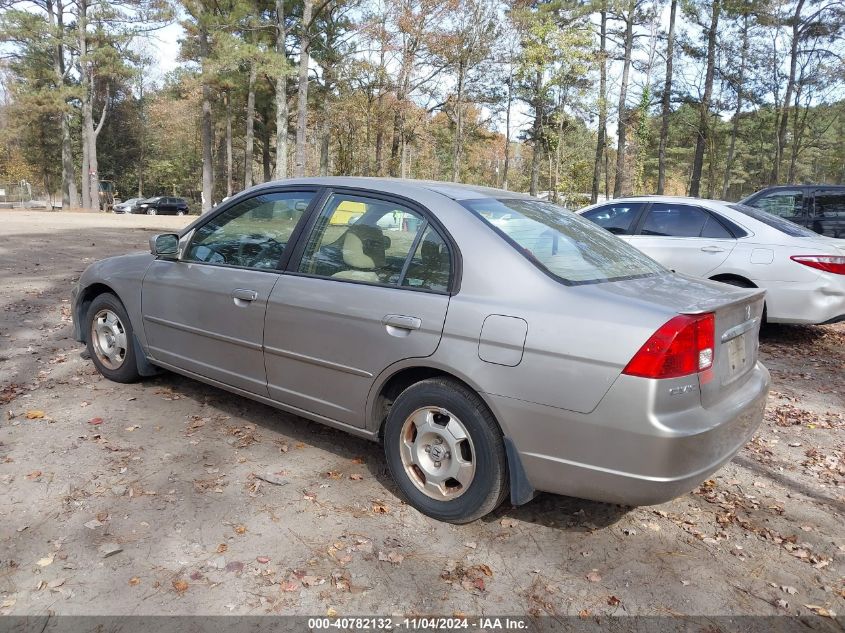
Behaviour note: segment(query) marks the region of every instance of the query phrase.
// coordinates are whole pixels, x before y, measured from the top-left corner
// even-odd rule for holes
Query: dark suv
[[[777,186],[764,189],[744,199],[740,203],[758,208],[806,227],[820,234],[837,238],[845,236],[845,186],[829,185],[797,185],[793,186]]]
[[[140,201],[132,210],[133,213],[145,213],[149,215],[186,215],[188,212],[188,204],[183,198],[159,196]]]

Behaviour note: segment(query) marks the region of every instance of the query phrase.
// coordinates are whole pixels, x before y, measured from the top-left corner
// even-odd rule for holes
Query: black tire
[[[176,213],[177,216],[182,216],[186,215],[186,211],[182,210],[178,210]]]
[[[94,298],[88,310],[85,323],[86,331],[87,351],[96,368],[105,378],[118,383],[130,383],[139,380],[141,376],[138,372],[132,325],[124,307],[119,299],[111,293],[103,293]],[[101,358],[92,333],[94,321],[98,314],[106,310],[112,312],[119,321],[119,328],[124,334],[126,343],[122,359],[118,366],[110,367]]]
[[[443,521],[458,524],[471,522],[488,514],[500,505],[508,493],[508,475],[507,462],[501,430],[492,414],[478,395],[457,381],[445,378],[431,378],[410,386],[397,397],[390,409],[384,432],[385,453],[390,472],[409,504],[428,516]],[[475,468],[471,482],[462,493],[454,498],[441,500],[430,497],[419,489],[406,470],[401,453],[403,425],[416,410],[427,407],[443,408],[459,419],[472,443],[472,458]]]
[[[147,215],[157,215],[157,210],[154,208],[148,208],[146,212]]]

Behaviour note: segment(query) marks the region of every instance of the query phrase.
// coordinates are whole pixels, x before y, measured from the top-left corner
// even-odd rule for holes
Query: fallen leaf
[[[333,617],[337,616],[338,612],[333,608],[331,607],[326,610],[326,616],[329,617]]]
[[[234,530],[236,534],[241,535],[245,534],[247,532],[247,528],[242,525],[238,525],[234,527]]]
[[[224,543],[222,543],[217,546],[216,552],[219,553],[223,553],[227,551],[228,547],[228,545]]]
[[[509,528],[513,528],[517,527],[518,523],[515,519],[509,518],[503,518],[500,522],[501,526],[504,527]]]
[[[834,618],[836,617],[836,614],[832,611],[824,607],[816,605],[805,604],[804,607],[809,609],[813,611],[818,615],[823,617]]]
[[[781,586],[780,589],[784,592],[789,594],[790,595],[794,595],[798,593],[797,589],[793,587],[789,586]]]
[[[596,569],[592,569],[589,573],[586,574],[586,579],[590,582],[600,582],[602,578]]]
[[[621,600],[617,597],[613,595],[610,595],[607,600],[607,604],[610,606],[617,606],[621,604]]]
[[[141,582],[140,578],[136,576],[129,579],[128,584],[131,586],[138,586]]]
[[[264,556],[260,556],[256,558],[256,561],[261,564],[265,564],[270,562],[271,558]]]
[[[292,581],[285,581],[280,583],[280,587],[281,591],[286,592],[294,592],[299,590],[300,585]]]
[[[584,609],[580,611],[579,612],[579,618],[584,619],[590,618],[591,612],[589,609]]]
[[[45,417],[44,411],[38,410],[28,410],[25,414],[26,419],[41,419]]]
[[[42,471],[38,470],[36,470],[31,472],[26,475],[26,479],[30,480],[34,480],[39,478],[42,474]]]
[[[475,542],[466,542],[465,541],[464,546],[471,549],[476,549],[477,547],[477,543]]]
[[[325,584],[325,578],[317,576],[306,575],[301,578],[301,583],[306,587],[310,587]]]
[[[372,503],[372,509],[375,514],[389,514],[390,510],[388,506],[380,503]]]
[[[354,473],[349,475],[349,479],[355,481],[359,481],[363,479],[363,476],[360,474]]]
[[[183,580],[173,580],[172,585],[177,592],[178,593],[184,593],[189,587],[188,582]]]
[[[66,582],[66,578],[59,578],[48,582],[47,585],[48,588],[53,589],[57,588],[61,586]]]
[[[87,424],[94,425],[100,425],[104,422],[103,418],[99,417],[97,417],[90,419]]]
[[[42,558],[37,561],[37,565],[41,567],[45,567],[51,565],[54,560],[54,554],[50,554],[43,558]]]

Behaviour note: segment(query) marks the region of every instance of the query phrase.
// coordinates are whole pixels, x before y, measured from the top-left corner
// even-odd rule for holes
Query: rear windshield
[[[550,275],[567,284],[579,284],[609,281],[664,274],[667,270],[641,252],[595,224],[557,205],[533,199],[481,199],[461,201],[461,204],[473,212],[502,235],[527,258]]]
[[[728,204],[729,207],[790,236],[797,237],[818,237],[818,234],[808,229],[776,215],[771,214],[760,209],[740,203]]]

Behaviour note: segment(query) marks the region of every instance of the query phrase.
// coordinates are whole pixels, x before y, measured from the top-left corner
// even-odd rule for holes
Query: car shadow
[[[159,375],[149,380],[149,387],[154,389],[169,388],[183,397],[213,407],[226,415],[237,418],[294,443],[301,442],[332,454],[343,460],[359,460],[364,463],[360,466],[390,495],[402,500],[402,495],[390,473],[380,444],[272,407],[175,373],[164,371]],[[632,508],[545,493],[541,493],[532,500],[520,506],[512,506],[508,499],[495,511],[480,521],[487,524],[496,523],[506,519],[535,524],[570,532],[590,532],[613,525],[625,516]]]

